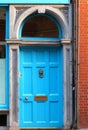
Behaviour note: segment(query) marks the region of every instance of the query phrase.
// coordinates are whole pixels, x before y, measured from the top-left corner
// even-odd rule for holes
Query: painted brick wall
[[[77,113],[78,119],[77,118],[78,123],[78,127],[81,128],[88,128],[88,0],[81,0],[77,1],[79,2],[77,7],[78,9],[78,13],[77,17],[79,18],[78,21],[78,29],[77,27],[78,31],[78,91],[77,95],[78,99]]]

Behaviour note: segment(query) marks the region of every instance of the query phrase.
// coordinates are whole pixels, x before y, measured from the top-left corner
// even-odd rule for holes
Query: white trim
[[[46,40],[42,41],[41,39],[41,41],[37,41],[33,40],[35,41],[31,40],[25,40],[27,41],[23,40],[11,39],[7,39],[7,43],[12,44],[16,45],[14,44],[28,45],[55,45],[53,46],[58,45],[63,45],[70,44],[71,43],[70,39],[62,39],[57,41],[55,40]]]
[[[64,77],[64,86],[63,84],[64,88],[64,129],[70,129],[72,122],[72,60],[71,56],[72,58],[71,49],[71,45],[64,45],[63,48],[63,55],[64,69],[64,73],[63,71]],[[68,59],[67,54],[69,52],[69,57]],[[69,77],[68,75],[69,73]]]
[[[12,67],[12,60],[13,56],[12,58],[12,53],[14,49],[17,50],[17,54],[18,52],[18,50],[19,46],[17,45],[12,45],[14,44],[10,45],[10,53],[9,57],[10,65],[9,69],[10,77],[9,76],[10,82],[10,112],[9,110],[10,118],[10,126],[18,126],[19,125],[18,122],[14,121],[13,120],[14,115],[13,110],[13,90],[12,81],[13,83],[12,78],[12,74],[13,76],[12,72],[13,68]],[[17,109],[19,108],[14,108]],[[18,71],[18,70],[17,69],[17,71]]]
[[[66,16],[58,9],[47,5],[38,5],[28,8],[27,6],[26,10],[23,5],[23,9],[22,13],[20,13],[16,18],[17,13],[16,12],[17,10],[15,6],[14,5],[10,5],[10,22],[11,20],[10,25],[10,38],[12,39],[16,38],[14,39],[18,39],[19,31],[20,26],[25,18],[30,15],[37,11],[40,13],[40,9],[43,13],[47,13],[50,14],[55,17],[60,24],[62,28],[63,35],[63,39],[69,39],[69,28],[68,30],[69,25],[67,21],[68,21]]]
[[[69,19],[69,38],[72,39],[72,4],[70,4],[69,7],[68,18],[69,16],[68,21]]]

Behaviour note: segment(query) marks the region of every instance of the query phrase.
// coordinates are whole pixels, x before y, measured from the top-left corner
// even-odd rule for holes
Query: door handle
[[[28,101],[28,97],[25,97],[25,100]]]

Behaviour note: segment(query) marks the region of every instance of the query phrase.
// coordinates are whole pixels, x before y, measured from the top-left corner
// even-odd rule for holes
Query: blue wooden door
[[[63,126],[63,86],[62,81],[63,83],[62,74],[62,49],[59,47],[21,47],[20,50],[20,95],[19,93],[20,99],[20,128],[56,128],[60,127],[59,128]]]

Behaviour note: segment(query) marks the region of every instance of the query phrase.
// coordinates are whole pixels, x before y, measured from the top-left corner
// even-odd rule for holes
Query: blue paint
[[[62,36],[63,38],[62,34],[63,36],[61,26],[56,19],[52,16],[48,14],[40,14],[42,15],[38,14],[33,14],[29,16],[22,22],[22,23],[19,30],[19,39],[26,40],[34,40],[32,41],[36,40],[34,41],[38,40],[42,40],[40,41],[44,40],[48,40],[57,41],[61,40]],[[51,19],[56,25],[59,31],[59,36],[56,38],[47,38],[33,37],[22,37],[22,30],[25,23],[30,19],[34,17],[41,15],[39,16],[45,16]],[[47,24],[46,22],[45,24]]]
[[[5,93],[4,91],[5,95],[5,102],[1,104],[0,105],[0,109],[8,109],[9,107],[9,47],[7,43],[6,46],[6,54],[5,67],[5,73],[6,71],[5,76]],[[8,7],[2,7],[6,9],[6,34],[5,38],[8,39],[9,37],[9,11]],[[1,6],[0,8],[2,8]]]
[[[41,0],[43,1],[39,0],[25,0],[27,1],[23,0],[2,0],[4,1],[1,0],[0,3],[1,4],[69,4],[70,2],[70,0]]]
[[[28,47],[25,46],[20,48],[20,72],[22,75],[20,78],[20,91],[19,95],[22,100],[21,99],[19,103],[20,109],[20,117],[19,121],[20,125],[20,128],[47,128],[62,128],[64,124],[63,119],[63,62],[62,47],[53,47],[55,46],[47,47],[37,47],[39,46],[33,47]],[[44,101],[35,101],[33,97],[38,95],[44,95],[48,97],[48,100]],[[43,76],[41,79],[39,75],[39,70],[42,69],[43,71]],[[25,97],[28,97],[28,99],[26,102]]]
[[[9,93],[9,46],[10,45],[6,44],[6,108],[10,109],[9,108],[9,96],[10,98]]]
[[[22,37],[21,39],[27,41],[27,40],[34,41],[59,41],[61,39],[57,38],[40,38],[34,37],[30,38],[26,37]]]
[[[5,6],[5,8],[9,5],[7,4],[0,4],[0,8],[4,8]]]
[[[9,46],[6,42],[6,108],[10,109],[9,108]],[[9,39],[9,8],[7,6],[6,11],[6,39]]]

